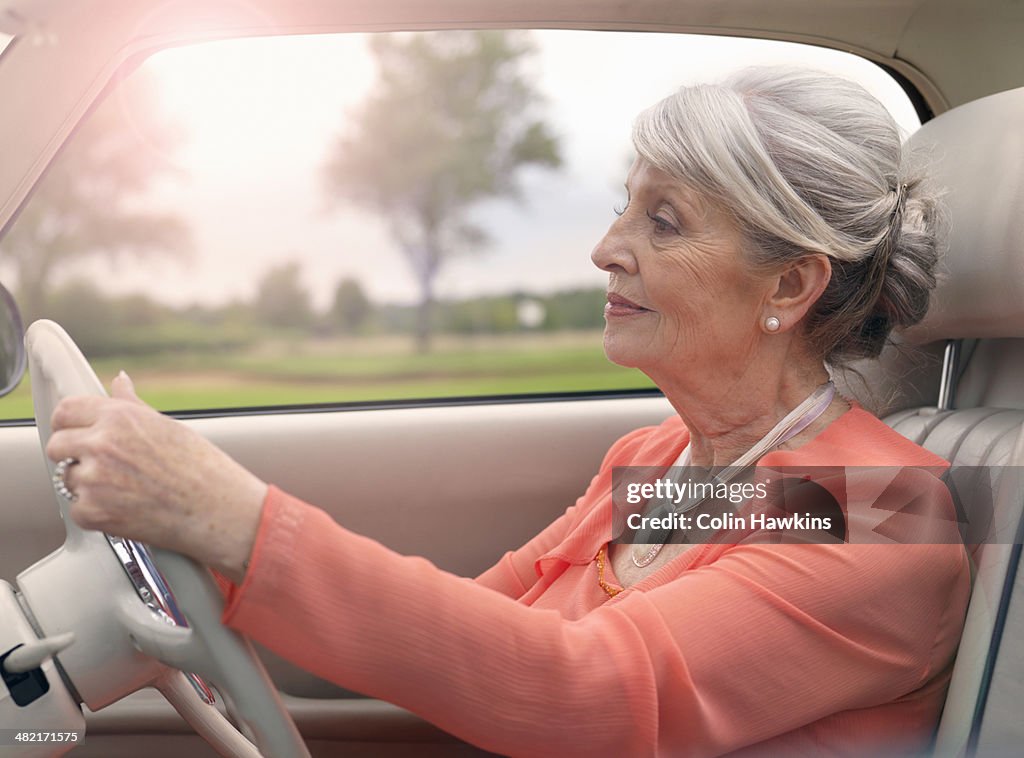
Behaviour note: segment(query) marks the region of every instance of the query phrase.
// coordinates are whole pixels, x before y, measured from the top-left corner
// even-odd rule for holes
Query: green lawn
[[[642,373],[612,365],[604,356],[599,332],[462,339],[439,338],[431,354],[416,354],[404,338],[365,338],[340,340],[274,341],[243,351],[168,353],[145,357],[106,358],[94,362],[94,367],[105,384],[122,368],[131,374],[142,397],[160,410],[175,410],[312,403],[640,388],[653,386]],[[13,394],[0,400],[0,419],[25,418],[33,416],[28,378]]]

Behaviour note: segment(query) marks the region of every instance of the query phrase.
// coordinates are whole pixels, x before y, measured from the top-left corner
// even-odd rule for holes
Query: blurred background
[[[622,184],[631,161],[630,126],[634,115],[682,84],[719,79],[734,68],[761,63],[798,63],[856,78],[876,94],[908,133],[919,125],[909,100],[884,70],[851,55],[785,43],[673,35],[557,31],[354,34],[225,41],[165,50],[121,78],[61,152],[0,244],[0,278],[15,294],[26,320],[54,318],[73,335],[106,383],[125,368],[144,398],[163,410],[176,410],[642,388],[652,386],[643,374],[609,364],[601,347],[605,275],[590,264],[589,254],[626,198]],[[0,404],[0,419],[32,416],[28,379]]]

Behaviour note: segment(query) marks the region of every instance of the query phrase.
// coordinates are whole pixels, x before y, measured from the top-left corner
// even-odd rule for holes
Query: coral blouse
[[[267,496],[248,572],[241,585],[230,589],[223,621],[291,661],[339,685],[403,706],[462,739],[492,751],[512,755],[707,756],[739,751],[748,754],[860,755],[920,751],[929,745],[942,706],[970,592],[969,559],[959,544],[706,544],[685,551],[612,598],[599,586],[595,556],[611,536],[611,468],[626,465],[669,466],[690,436],[678,416],[659,426],[631,432],[613,445],[585,494],[548,528],[474,580],[445,573],[423,558],[402,556],[335,523],[327,514],[271,486]],[[946,462],[910,442],[856,406],[799,449],[768,453],[760,464],[779,466],[946,466]],[[937,478],[931,476],[934,500],[948,496]]]

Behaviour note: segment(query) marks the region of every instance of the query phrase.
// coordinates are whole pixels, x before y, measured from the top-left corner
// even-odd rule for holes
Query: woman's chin
[[[629,368],[640,368],[643,363],[642,357],[636,349],[635,345],[617,335],[609,334],[607,327],[604,334],[604,351],[608,360],[617,365]]]

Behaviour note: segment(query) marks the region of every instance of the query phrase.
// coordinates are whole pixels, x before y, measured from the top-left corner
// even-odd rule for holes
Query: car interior
[[[903,435],[957,465],[994,471],[991,513],[962,503],[975,572],[973,594],[933,755],[1018,755],[1024,732],[1019,710],[1024,698],[1024,576],[1018,575],[1024,532],[1024,382],[1024,92],[1024,5],[1012,0],[908,0],[871,6],[848,0],[829,3],[665,0],[622,4],[613,0],[498,3],[443,0],[366,3],[270,0],[165,3],[131,0],[61,3],[15,0],[0,4],[0,31],[38,42],[11,45],[0,55],[0,146],[0,238],[50,162],[91,106],[130,68],[156,49],[212,38],[334,31],[442,28],[556,28],[678,32],[789,40],[853,51],[885,67],[908,91],[924,123],[907,144],[930,165],[947,207],[949,239],[939,284],[924,322],[898,336],[879,361],[859,363],[837,376],[843,387]],[[336,520],[403,553],[423,555],[454,574],[474,576],[543,528],[582,492],[611,442],[630,430],[662,421],[673,411],[660,394],[623,392],[577,396],[524,397],[389,405],[181,413],[181,418],[264,479],[328,511]],[[342,690],[262,650],[261,656],[312,755],[443,756],[484,754],[398,707]],[[0,421],[0,578],[13,583],[20,572],[65,540],[33,421]],[[215,755],[159,694],[146,689],[87,716],[87,738],[73,756]],[[488,489],[466,486],[470,475]]]
[[[1021,484],[1016,471],[1024,454],[1024,416],[1013,377],[990,363],[993,359],[1003,365],[1019,348],[1021,305],[1020,252],[1012,241],[1021,239],[1019,200],[1004,201],[1020,194],[1020,174],[1001,168],[1015,165],[1014,152],[1019,152],[1018,127],[1024,117],[1024,90],[1018,89],[959,106],[927,123],[911,140],[911,147],[928,146],[938,178],[946,188],[951,228],[945,275],[926,319],[907,336],[924,341],[946,340],[947,349],[937,404],[898,411],[884,418],[893,428],[957,466],[992,467],[1000,473],[992,515],[967,511],[967,523],[977,525],[979,543],[973,552],[977,566],[970,606],[936,747],[940,754],[997,754],[1010,748],[1017,738],[1016,699],[1021,679],[1021,642],[1012,618],[1014,596],[1021,593],[1017,570],[1022,532]],[[991,182],[996,192],[979,191]]]

